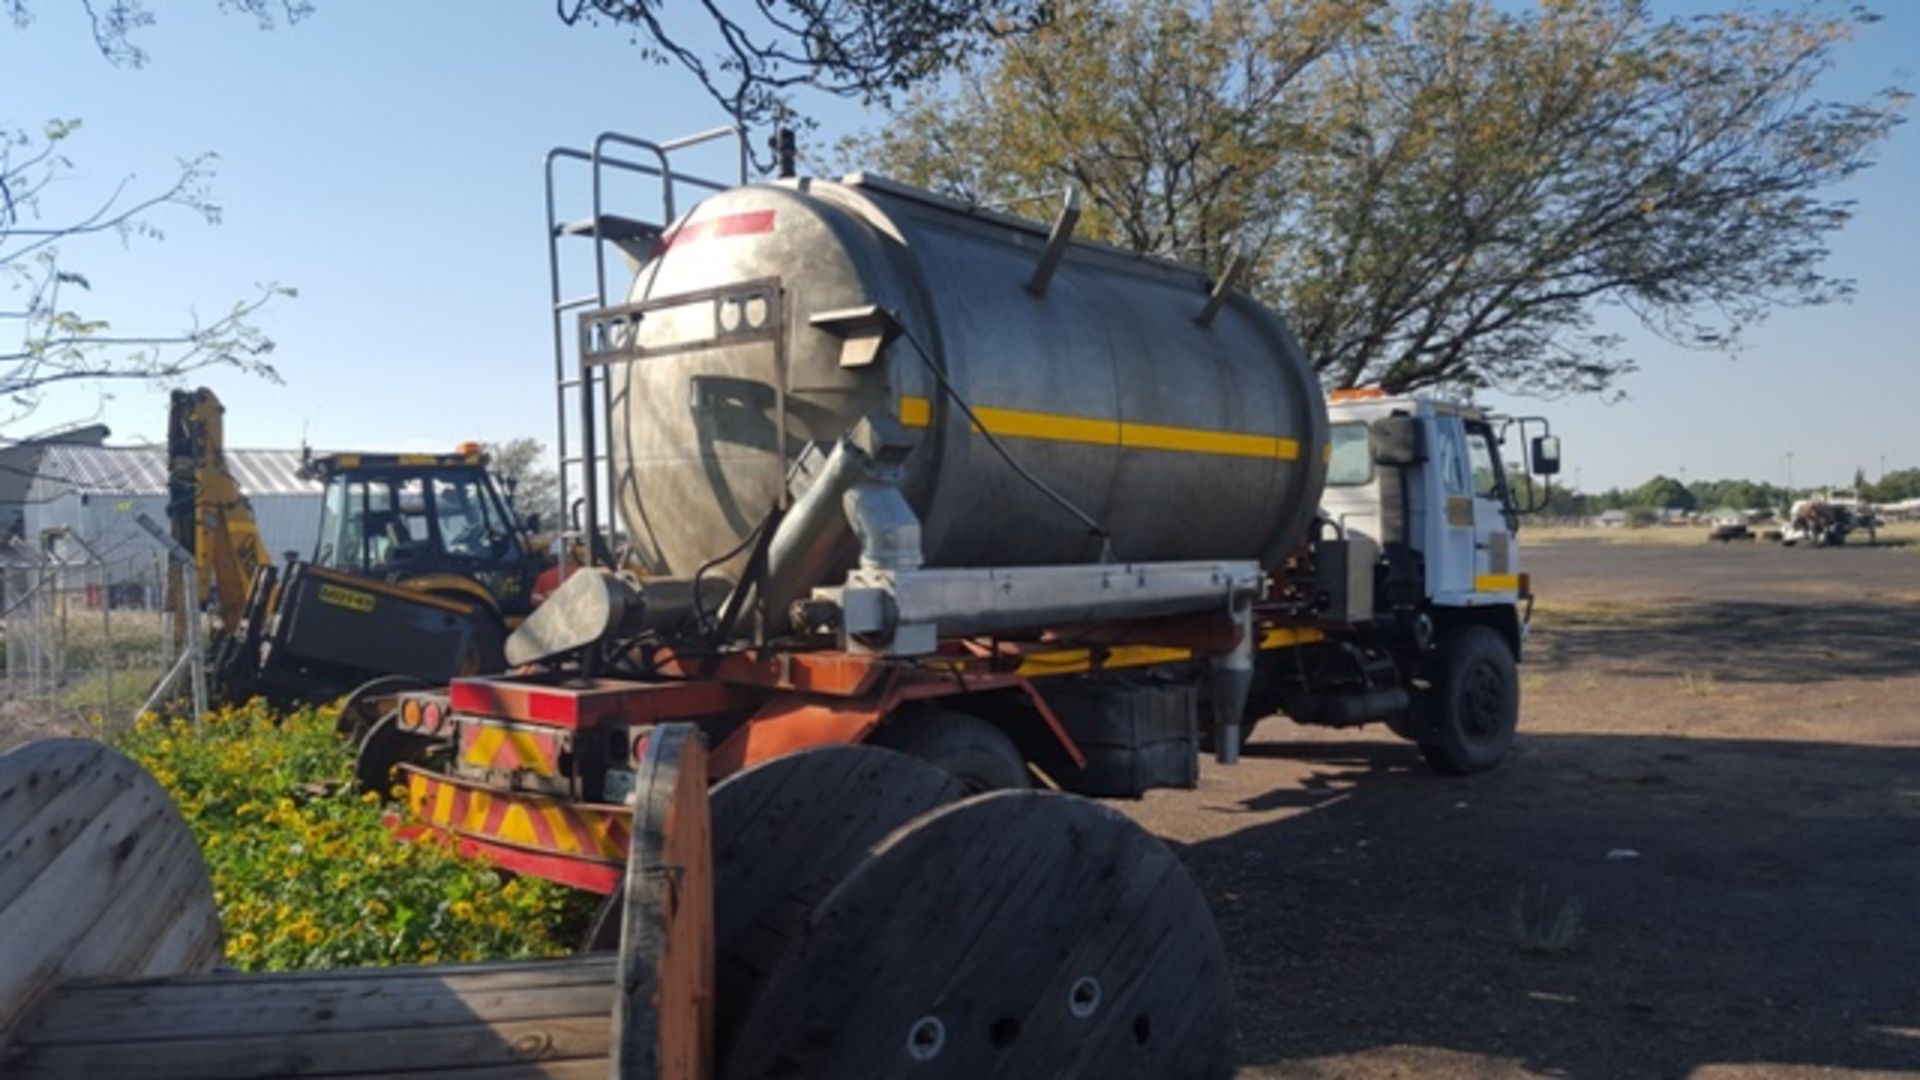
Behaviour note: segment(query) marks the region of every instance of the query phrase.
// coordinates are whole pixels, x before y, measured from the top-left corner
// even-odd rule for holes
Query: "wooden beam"
[[[691,724],[666,724],[652,728],[636,772],[632,837],[625,879],[620,949],[618,956],[619,984],[612,1015],[612,1076],[625,1080],[705,1080],[713,1074],[713,1018],[714,952],[711,845],[709,831],[705,742]]]

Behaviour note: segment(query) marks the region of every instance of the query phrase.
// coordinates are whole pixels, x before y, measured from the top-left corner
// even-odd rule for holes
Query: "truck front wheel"
[[[1487,771],[1499,765],[1511,749],[1518,723],[1519,687],[1514,657],[1505,640],[1490,627],[1473,626],[1464,628],[1446,646],[1434,684],[1416,699],[1417,740],[1428,765],[1445,774],[1464,775]]]

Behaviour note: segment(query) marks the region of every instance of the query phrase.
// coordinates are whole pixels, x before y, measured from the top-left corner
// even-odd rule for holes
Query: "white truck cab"
[[[1302,723],[1340,727],[1381,721],[1420,745],[1429,761],[1444,772],[1467,773],[1493,768],[1507,754],[1518,722],[1519,686],[1515,669],[1524,643],[1531,592],[1516,534],[1521,517],[1545,502],[1535,479],[1558,472],[1560,447],[1542,419],[1496,418],[1471,405],[1373,390],[1346,390],[1331,395],[1327,482],[1321,505],[1322,526],[1306,560],[1325,637],[1293,655],[1265,657],[1257,708],[1271,707]],[[1510,469],[1501,451],[1508,441],[1527,443],[1524,468]]]
[[[1389,396],[1376,391],[1336,391],[1329,405],[1331,432],[1327,486],[1322,500],[1323,514],[1345,532],[1386,544],[1385,528],[1393,523],[1392,482],[1382,474],[1393,466],[1376,461],[1371,432],[1376,421],[1407,417],[1421,430],[1425,459],[1409,471],[1404,510],[1407,540],[1421,555],[1426,601],[1437,607],[1468,607],[1514,603],[1521,593],[1522,567],[1516,535],[1519,515],[1527,508],[1517,502],[1501,458],[1501,428],[1512,422],[1496,421],[1477,408],[1413,396]]]

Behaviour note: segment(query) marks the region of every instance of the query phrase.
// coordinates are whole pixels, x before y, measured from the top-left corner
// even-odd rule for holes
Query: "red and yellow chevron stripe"
[[[564,732],[483,722],[476,723],[461,717],[459,739],[461,764],[478,769],[524,770],[540,777],[559,776],[558,760],[563,749]]]
[[[504,793],[406,766],[409,809],[414,820],[455,834],[566,858],[611,863],[624,862],[630,843],[630,812],[623,806],[573,803],[523,792]]]

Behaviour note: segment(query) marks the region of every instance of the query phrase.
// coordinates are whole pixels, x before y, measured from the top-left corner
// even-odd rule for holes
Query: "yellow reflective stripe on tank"
[[[988,432],[1000,436],[1144,449],[1290,460],[1297,459],[1301,450],[1297,440],[1273,436],[1115,421],[1105,419],[979,406],[972,410]],[[931,426],[931,401],[925,397],[902,397],[899,412],[902,424],[916,429]]]
[[[982,426],[995,435],[1108,446],[1121,445],[1122,426],[1118,421],[991,407],[975,406],[972,411]]]
[[[1271,436],[1132,423],[1121,423],[1121,444],[1126,447],[1225,455],[1295,460],[1299,455],[1299,444],[1296,440]]]
[[[912,428],[927,428],[931,422],[931,401],[923,397],[906,396],[901,399],[899,411],[900,422],[905,426]]]
[[[1519,586],[1519,576],[1515,574],[1483,574],[1475,576],[1474,590],[1478,592],[1510,592],[1517,591]]]

